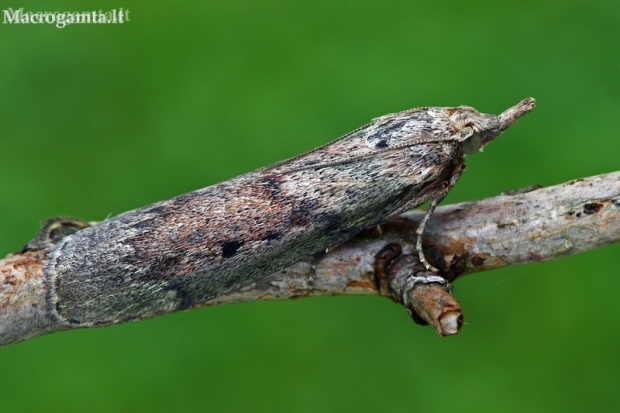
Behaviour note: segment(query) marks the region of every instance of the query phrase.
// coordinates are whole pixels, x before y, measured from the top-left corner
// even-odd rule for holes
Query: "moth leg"
[[[417,236],[416,243],[416,248],[418,252],[419,259],[426,269],[434,273],[438,273],[438,269],[429,264],[424,255],[422,247],[423,236],[425,228],[429,220],[433,214],[437,206],[446,195],[441,196],[433,199],[429,207],[416,231]]]

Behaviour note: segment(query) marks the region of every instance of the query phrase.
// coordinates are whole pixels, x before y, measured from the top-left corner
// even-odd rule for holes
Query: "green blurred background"
[[[278,2],[130,1],[1,1],[2,9],[23,7],[32,11],[83,11],[122,7],[131,11],[131,21],[121,25],[80,25],[60,29],[46,25],[0,25],[0,57],[0,256],[16,250],[33,237],[43,219],[61,215],[97,220],[236,176],[324,144],[380,115],[419,106],[468,104],[488,113],[498,113],[529,95],[538,99],[538,108],[483,152],[468,159],[468,170],[444,203],[478,199],[533,184],[548,185],[620,169],[617,127],[620,107],[620,1],[608,1],[319,1]],[[459,336],[439,340],[431,329],[415,326],[401,307],[378,297],[325,297],[286,302],[260,302],[202,309],[114,327],[57,333],[0,349],[0,412],[37,411],[92,412],[242,411],[333,412],[364,411],[486,412],[615,411],[620,403],[620,327],[620,279],[616,265],[620,244],[551,262],[477,274],[456,283],[456,295],[465,309],[466,324]]]

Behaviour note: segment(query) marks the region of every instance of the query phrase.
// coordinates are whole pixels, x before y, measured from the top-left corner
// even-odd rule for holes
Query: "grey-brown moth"
[[[497,116],[480,113],[471,107],[425,107],[383,116],[333,142],[302,155],[212,186],[125,213],[56,240],[43,236],[50,258],[45,268],[47,312],[59,323],[68,327],[107,325],[189,308],[253,282],[312,254],[343,242],[366,228],[380,223],[389,217],[420,205],[429,200],[433,201],[419,232],[419,252],[422,231],[435,206],[456,183],[464,169],[465,155],[478,151],[498,136],[521,116],[534,109],[536,103],[530,97]],[[421,261],[431,269],[420,251]]]

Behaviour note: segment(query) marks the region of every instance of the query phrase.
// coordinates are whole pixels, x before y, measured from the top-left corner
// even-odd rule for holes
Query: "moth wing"
[[[267,174],[281,174],[310,169],[316,169],[325,167],[352,163],[375,156],[383,152],[401,149],[405,147],[444,140],[443,138],[437,138],[427,129],[421,129],[417,130],[407,127],[407,123],[410,119],[410,113],[422,110],[417,109],[382,117],[345,135],[334,141],[306,153],[259,170],[261,172]],[[455,140],[450,137],[445,140]]]

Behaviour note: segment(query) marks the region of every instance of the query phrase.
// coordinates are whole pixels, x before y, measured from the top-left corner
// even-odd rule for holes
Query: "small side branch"
[[[620,241],[620,171],[513,195],[503,195],[479,201],[439,207],[425,230],[424,251],[431,264],[450,282],[466,274],[512,265],[551,260]],[[206,305],[273,299],[289,299],[318,295],[362,294],[386,295],[394,299],[395,292],[379,288],[375,274],[376,254],[388,244],[395,243],[401,246],[403,255],[415,253],[416,230],[424,215],[422,211],[413,211],[391,219],[383,225],[365,231],[346,243],[293,265],[232,293],[216,297]],[[61,330],[45,312],[45,290],[42,268],[48,259],[44,251],[31,251],[21,254],[13,254],[0,261],[0,345],[5,345],[49,332]],[[460,309],[450,313],[455,303],[447,303],[433,308],[440,299],[427,299],[438,291],[436,284],[427,284],[424,289],[414,289],[412,298],[423,303],[416,311],[420,314],[426,312],[442,323],[446,314],[445,328],[458,331]]]

